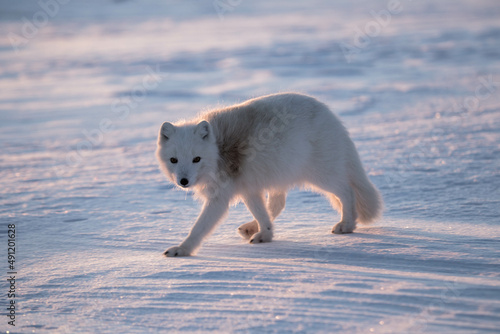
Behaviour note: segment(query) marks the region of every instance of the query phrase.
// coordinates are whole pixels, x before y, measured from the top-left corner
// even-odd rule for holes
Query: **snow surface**
[[[500,26],[498,1],[260,1],[235,0],[197,1],[72,1],[52,7],[53,15],[44,15],[38,1],[0,1],[0,202],[2,263],[1,308],[5,315],[7,303],[7,224],[16,224],[17,314],[15,329],[2,315],[0,330],[12,333],[83,333],[204,332],[264,333],[281,332],[310,333],[498,333],[500,326]],[[330,230],[339,217],[320,195],[294,190],[289,195],[286,209],[276,221],[275,242],[250,246],[236,235],[236,227],[252,218],[243,205],[232,208],[227,219],[206,242],[196,257],[167,259],[161,255],[166,248],[178,244],[187,234],[201,207],[190,195],[173,188],[159,172],[154,156],[156,132],[163,121],[191,117],[201,110],[279,91],[295,91],[311,94],[330,105],[350,130],[371,179],[382,191],[386,206],[384,218],[349,235],[331,235]],[[395,3],[400,5],[382,27],[372,16]],[[344,55],[341,46],[358,46],[353,54]],[[22,41],[15,52],[10,41],[15,35]],[[36,31],[29,30],[26,21],[40,25]],[[373,36],[355,39],[360,30]]]

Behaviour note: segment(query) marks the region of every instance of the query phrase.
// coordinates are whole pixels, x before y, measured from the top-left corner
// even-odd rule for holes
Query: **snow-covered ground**
[[[81,333],[206,332],[264,333],[273,332],[322,333],[498,333],[500,322],[500,10],[497,0],[394,1],[255,1],[241,0],[175,1],[0,1],[0,236],[2,333]],[[252,218],[243,205],[237,205],[195,257],[166,259],[161,252],[183,240],[201,208],[190,195],[173,188],[159,172],[154,156],[157,130],[163,121],[191,117],[201,110],[279,91],[295,91],[311,94],[330,105],[348,127],[373,182],[380,188],[386,203],[384,218],[349,235],[331,235],[330,230],[339,217],[321,196],[296,190],[289,194],[286,209],[276,221],[275,242],[250,246],[238,237],[236,227]],[[15,224],[15,298],[8,298],[8,224]],[[8,325],[7,308],[11,299],[16,301],[15,327]]]

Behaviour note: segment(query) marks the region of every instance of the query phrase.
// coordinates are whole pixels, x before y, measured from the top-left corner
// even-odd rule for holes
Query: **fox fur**
[[[167,257],[193,255],[201,245],[203,239],[209,235],[226,214],[231,203],[243,201],[255,219],[239,227],[239,234],[251,243],[271,242],[273,237],[273,222],[284,208],[288,189],[298,186],[322,193],[329,199],[333,207],[341,213],[341,220],[333,227],[332,232],[338,234],[354,232],[357,222],[369,223],[380,217],[383,205],[382,197],[377,189],[367,177],[354,144],[350,138],[347,130],[326,105],[309,96],[292,93],[280,93],[252,99],[243,103],[202,114],[195,119],[174,124],[167,122],[163,123],[159,131],[156,154],[161,169],[171,182],[183,189],[192,190],[203,202],[203,209],[187,238],[178,246],[169,248],[164,253]]]

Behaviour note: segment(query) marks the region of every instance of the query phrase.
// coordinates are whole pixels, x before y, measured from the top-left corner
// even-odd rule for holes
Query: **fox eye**
[[[197,163],[200,162],[201,158],[202,157],[197,156],[199,157],[195,157],[193,160],[193,163]]]
[[[179,161],[175,158],[170,158],[170,162],[173,164],[175,164]]]

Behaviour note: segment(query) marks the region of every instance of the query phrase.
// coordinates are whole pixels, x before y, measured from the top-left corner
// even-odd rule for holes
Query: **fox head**
[[[205,182],[206,180],[215,169],[217,165],[218,149],[217,151],[216,140],[211,125],[206,121],[202,121],[196,125],[185,125],[177,126],[168,122],[163,123],[160,129],[158,137],[158,144],[156,154],[161,169],[170,180],[171,182],[184,189],[193,187]]]

